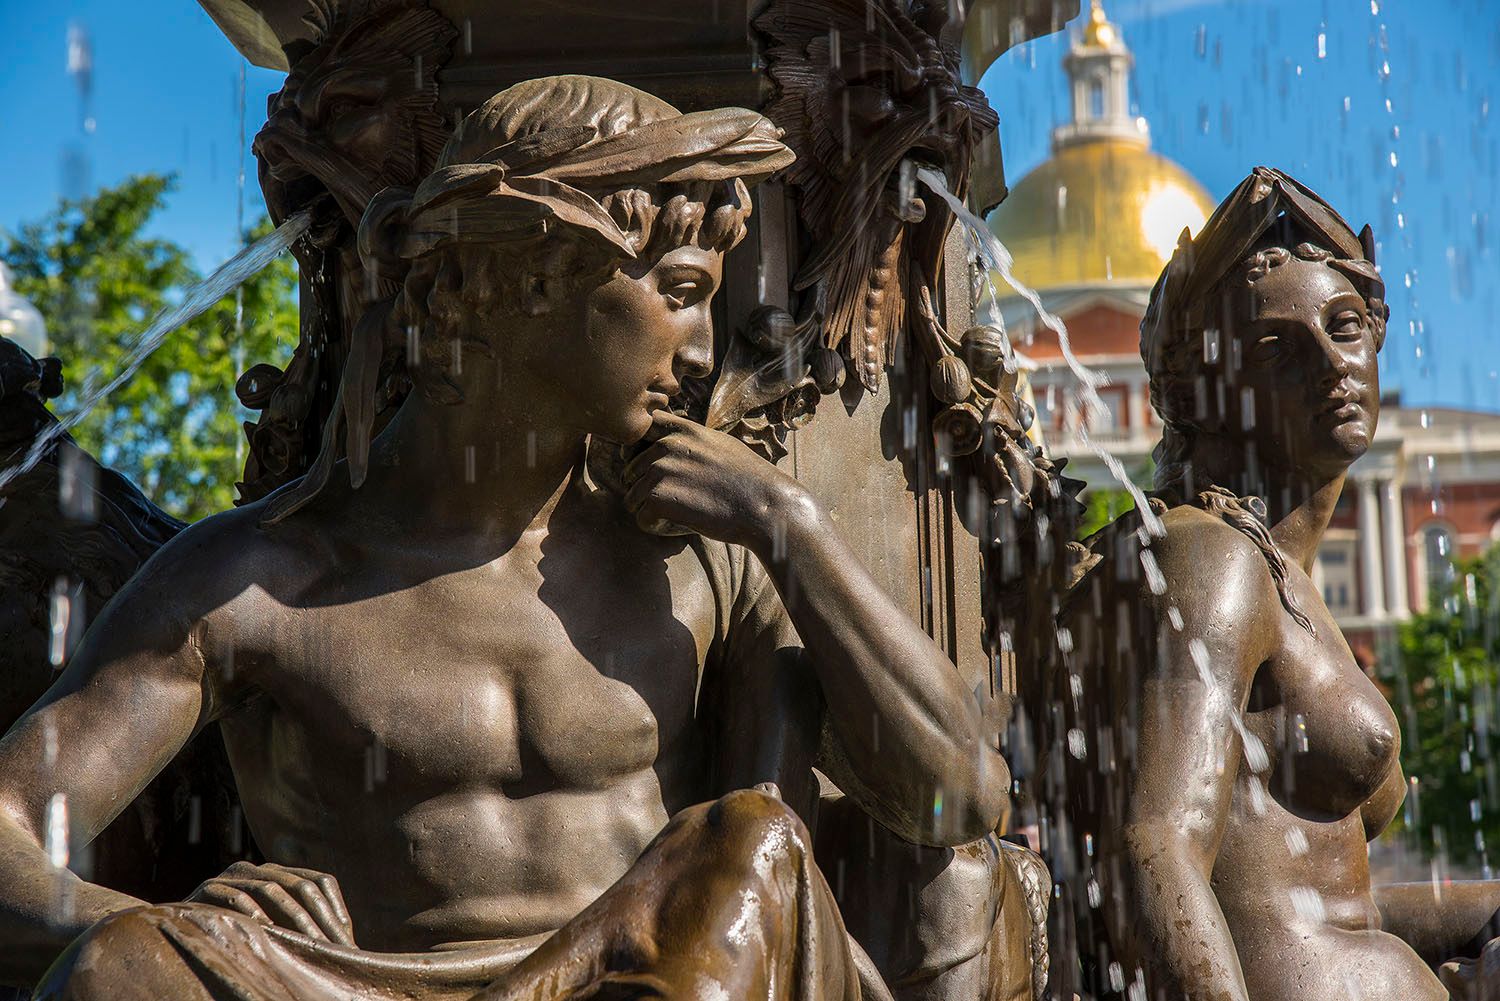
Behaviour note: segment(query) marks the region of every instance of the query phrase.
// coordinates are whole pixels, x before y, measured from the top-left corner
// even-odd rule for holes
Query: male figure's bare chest
[[[381,769],[393,779],[442,786],[461,782],[501,787],[517,783],[583,788],[607,787],[615,777],[649,768],[662,750],[692,732],[699,677],[716,621],[706,580],[663,565],[623,574],[596,564],[591,574],[543,559],[511,559],[449,573],[410,584],[360,593],[358,580],[330,587],[328,594],[293,611],[270,670],[262,671],[257,686],[274,704],[274,738],[309,753],[376,755]]]

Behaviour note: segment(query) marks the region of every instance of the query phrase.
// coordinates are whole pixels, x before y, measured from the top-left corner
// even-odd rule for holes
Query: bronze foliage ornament
[[[939,168],[955,195],[965,195],[974,146],[995,129],[998,119],[979,90],[960,83],[958,49],[939,40],[947,10],[905,0],[777,0],[754,21],[767,40],[765,59],[776,92],[765,112],[787,132],[787,143],[799,156],[785,177],[800,195],[800,212],[813,248],[794,279],[795,289],[817,289],[824,318],[823,346],[844,350],[860,383],[872,393],[878,389],[883,368],[893,362],[896,343],[925,287],[930,298],[942,268],[943,246],[952,218],[944,206],[926,204],[916,191],[917,165]]]
[[[267,122],[253,142],[261,185],[272,220],[277,224],[298,211],[313,208],[316,220],[309,234],[293,247],[310,301],[303,302],[299,345],[285,371],[265,363],[254,366],[240,378],[235,390],[244,406],[262,411],[259,420],[245,425],[249,448],[239,502],[253,501],[305,473],[318,452],[356,322],[368,304],[394,294],[395,284],[384,278],[368,278],[360,265],[354,235],[363,212],[375,194],[389,185],[413,185],[431,169],[451,132],[438,103],[437,73],[447,61],[458,30],[423,0],[312,0],[306,19],[315,40],[288,45],[289,74],[283,88],[269,99]],[[409,388],[400,352],[392,352],[384,361],[377,412],[388,413]]]

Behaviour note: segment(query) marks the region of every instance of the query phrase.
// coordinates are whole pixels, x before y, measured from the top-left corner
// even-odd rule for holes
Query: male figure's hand
[[[333,876],[312,870],[268,864],[258,865],[242,861],[233,864],[221,875],[204,882],[188,897],[188,902],[213,904],[248,916],[263,923],[299,932],[309,938],[349,946],[355,945],[351,920],[337,880]]]
[[[684,530],[742,546],[761,554],[771,546],[780,522],[814,512],[815,504],[805,488],[733,437],[662,410],[654,413],[654,425],[647,435],[648,445],[625,467],[626,505],[644,530],[662,535]]]

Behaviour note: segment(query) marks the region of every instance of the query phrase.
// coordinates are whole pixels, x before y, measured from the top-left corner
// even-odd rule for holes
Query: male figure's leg
[[[508,974],[480,994],[478,1001],[556,1001],[560,999],[709,998],[733,1001],[794,999],[860,1001],[861,985],[850,943],[826,882],[814,864],[809,834],[796,814],[776,797],[747,789],[680,812],[644,852],[635,866],[600,898]],[[874,984],[874,997],[887,996]]]
[[[473,953],[385,956],[322,943],[208,905],[169,905],[124,912],[96,925],[64,954],[37,992],[38,1001],[203,1001],[229,996],[240,1001],[458,1001],[571,1001],[653,997],[705,997],[730,1001],[801,999],[821,1001],[860,1001],[862,979],[831,892],[814,864],[807,830],[792,810],[774,796],[743,790],[678,813],[620,881],[517,965],[515,948],[498,946]],[[882,985],[867,971],[870,1001],[888,998]]]
[[[64,952],[37,988],[36,1001],[291,1001],[465,1001],[516,963],[535,942],[495,943],[450,953],[382,954],[315,941],[290,930],[268,927],[245,915],[207,904],[171,904],[125,911],[99,922]]]
[[[922,847],[901,840],[873,821],[855,802],[841,795],[824,794],[819,807],[817,855],[834,888],[834,894],[852,937],[868,951],[897,1001],[1028,1001],[1041,994],[1035,979],[1037,961],[1045,959],[1045,913],[1050,878],[1035,854],[992,837],[949,849]]]

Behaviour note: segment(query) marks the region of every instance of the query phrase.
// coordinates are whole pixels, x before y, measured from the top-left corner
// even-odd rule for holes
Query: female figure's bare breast
[[[692,549],[647,538],[560,531],[538,541],[524,537],[492,558],[441,558],[402,559],[403,548],[342,555],[352,570],[301,582],[293,593],[259,595],[241,617],[258,620],[260,650],[246,658],[223,729],[252,830],[271,861],[329,871],[341,879],[364,948],[419,949],[449,941],[512,937],[558,928],[624,872],[674,811],[707,795],[702,753],[661,755],[662,750],[701,742],[694,699],[716,621],[710,584]]]
[[[1287,587],[1314,625],[1311,633],[1283,614],[1277,652],[1256,670],[1244,719],[1245,729],[1265,754],[1247,753],[1238,764],[1230,813],[1213,871],[1213,887],[1234,939],[1251,997],[1271,1001],[1304,997],[1333,971],[1348,985],[1351,998],[1442,998],[1437,980],[1404,942],[1381,931],[1370,885],[1367,843],[1388,824],[1400,806],[1403,781],[1399,765],[1399,727],[1390,706],[1358,665],[1307,576],[1292,565]]]

